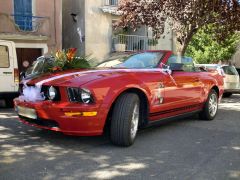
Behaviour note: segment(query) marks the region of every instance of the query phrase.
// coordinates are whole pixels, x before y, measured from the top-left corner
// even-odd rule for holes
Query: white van
[[[14,42],[8,41],[0,40],[0,99],[4,99],[6,103],[7,106],[12,106],[13,104],[12,100],[18,95],[19,81],[19,76],[18,65],[17,61],[16,50]]]

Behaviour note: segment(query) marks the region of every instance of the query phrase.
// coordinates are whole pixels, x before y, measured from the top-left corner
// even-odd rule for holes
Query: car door
[[[165,101],[169,103],[173,103],[177,104],[186,105],[186,106],[191,104],[200,102],[201,88],[202,87],[200,79],[197,74],[199,73],[197,72],[177,71],[173,71],[167,78],[166,76],[165,91]]]
[[[192,63],[188,63],[186,67],[181,70],[174,70],[170,73],[167,73],[164,77],[164,98],[163,102],[161,106],[159,106],[159,111],[161,115],[162,118],[176,115],[187,112],[192,111],[193,111],[200,108],[201,102],[202,84],[199,76],[199,72],[195,71],[195,69]],[[169,65],[174,62],[169,61],[168,65]],[[183,63],[178,63],[181,64],[185,64]]]

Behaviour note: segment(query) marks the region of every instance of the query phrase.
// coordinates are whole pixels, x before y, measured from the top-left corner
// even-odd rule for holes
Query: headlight
[[[56,87],[55,89],[52,85],[50,88],[49,86],[48,93],[48,98],[51,100],[55,100],[57,96],[58,93],[57,92]]]
[[[93,103],[93,98],[91,92],[87,89],[83,89],[72,87],[70,88],[68,88],[68,92],[69,100],[72,102],[81,102],[87,104]]]
[[[86,89],[82,89],[81,94],[81,98],[82,102],[87,104],[91,102],[92,100],[90,91]]]

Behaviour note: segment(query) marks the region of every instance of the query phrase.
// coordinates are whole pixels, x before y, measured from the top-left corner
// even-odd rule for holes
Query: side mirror
[[[168,73],[170,76],[172,74],[172,70],[169,68],[171,67],[165,64],[162,64],[162,68],[164,72]]]
[[[175,71],[183,71],[183,65],[185,64],[179,63],[170,63],[170,70]]]

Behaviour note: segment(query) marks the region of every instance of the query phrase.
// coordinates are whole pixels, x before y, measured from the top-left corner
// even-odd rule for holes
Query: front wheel
[[[213,120],[215,117],[217,113],[218,107],[218,96],[215,90],[213,89],[212,89],[209,94],[208,97],[207,101],[206,101],[202,111],[199,114],[200,119],[205,120]]]
[[[121,146],[128,146],[132,145],[136,137],[139,122],[140,108],[140,101],[138,95],[133,93],[125,93],[118,98],[114,107],[113,110],[111,125],[111,133],[110,137],[113,144]]]

